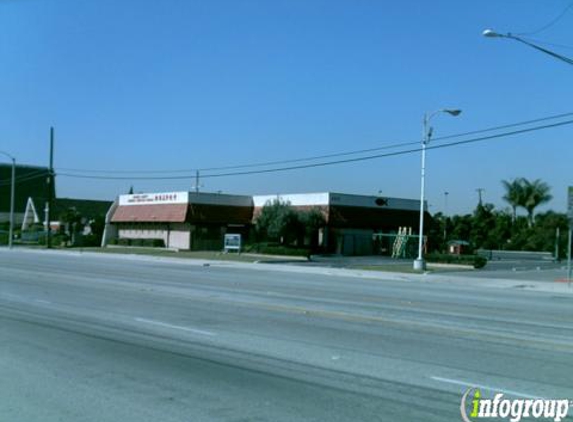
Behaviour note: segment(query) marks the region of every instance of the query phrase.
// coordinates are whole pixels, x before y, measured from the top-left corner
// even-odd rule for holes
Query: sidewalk
[[[318,266],[283,264],[274,263],[268,264],[259,261],[253,262],[243,262],[201,259],[144,255],[126,254],[112,254],[97,252],[85,251],[55,250],[16,248],[12,251],[7,248],[0,248],[0,253],[19,253],[64,255],[79,257],[92,257],[98,259],[115,259],[137,261],[173,263],[179,265],[210,267],[231,268],[271,272],[275,271],[299,274],[311,274],[336,277],[357,278],[367,280],[411,282],[429,282],[455,284],[475,287],[509,289],[514,289],[564,294],[573,294],[573,287],[566,283],[529,281],[507,278],[491,278],[475,276],[459,276],[446,274],[432,274],[428,273],[420,274],[411,274],[388,271],[376,271]]]

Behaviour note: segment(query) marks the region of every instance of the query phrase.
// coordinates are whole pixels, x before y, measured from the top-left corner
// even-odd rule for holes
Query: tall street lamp
[[[426,269],[425,261],[423,257],[423,241],[424,219],[425,182],[425,172],[426,148],[430,141],[432,134],[432,128],[429,124],[432,118],[439,113],[446,113],[456,117],[462,112],[458,109],[440,109],[430,114],[426,113],[423,119],[422,159],[421,164],[421,184],[420,207],[419,241],[418,248],[418,256],[413,265],[414,270],[422,271]]]
[[[504,34],[498,33],[490,29],[485,29],[482,34],[484,37],[491,38],[502,38],[511,39],[517,41],[537,50],[551,56],[568,64],[573,65],[573,59],[567,57],[554,52],[524,39],[518,36],[514,35],[510,33]]]
[[[11,249],[13,246],[13,239],[14,217],[15,190],[15,175],[16,161],[14,157],[6,152],[0,151],[0,155],[1,154],[11,159],[12,163],[11,186],[10,212],[9,240],[9,248]]]

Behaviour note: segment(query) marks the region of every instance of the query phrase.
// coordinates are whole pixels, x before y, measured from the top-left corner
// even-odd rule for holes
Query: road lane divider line
[[[471,383],[452,379],[433,376],[429,377],[435,381],[472,388],[478,388],[496,393],[499,392],[512,396],[514,396],[531,399],[544,399],[541,397],[528,394],[500,388],[496,387],[488,386],[475,383]]]
[[[183,326],[175,325],[158,321],[148,319],[144,318],[134,318],[135,321],[152,325],[154,325],[173,329],[177,329],[195,334],[210,336],[217,336],[217,334],[213,332]]]

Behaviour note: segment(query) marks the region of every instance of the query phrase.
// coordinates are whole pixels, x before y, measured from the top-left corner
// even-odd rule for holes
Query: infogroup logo
[[[504,393],[496,393],[493,399],[483,398],[480,389],[476,388],[471,388],[466,391],[462,397],[460,409],[463,422],[473,422],[486,419],[507,419],[512,422],[519,422],[522,418],[545,419],[551,419],[555,422],[560,422],[567,416],[572,403],[567,399],[514,399],[504,398]]]

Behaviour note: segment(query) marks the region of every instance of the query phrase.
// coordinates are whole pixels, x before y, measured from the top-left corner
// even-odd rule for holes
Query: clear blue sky
[[[382,146],[388,143],[420,140],[422,113],[445,107],[460,107],[464,113],[456,119],[442,114],[434,120],[435,137],[573,111],[573,67],[512,41],[482,38],[481,31],[490,27],[503,32],[531,32],[549,22],[569,4],[570,0],[373,1],[360,0],[186,1],[48,0],[0,0],[0,150],[9,151],[22,163],[47,165],[49,126],[56,126],[55,168],[127,170],[155,170],[206,167],[285,159]],[[564,212],[567,185],[572,184],[573,126],[471,145],[429,152],[428,156],[428,197],[432,212],[444,210],[444,192],[449,191],[449,212],[470,213],[477,201],[476,187],[485,188],[484,200],[503,207],[501,180],[517,177],[541,178],[552,186],[555,198],[548,207]],[[332,191],[414,198],[419,196],[419,154],[352,164],[284,173],[203,180],[204,190],[246,194],[292,192]],[[58,196],[110,199],[134,186],[137,191],[165,191],[189,189],[195,181],[109,181],[83,180],[60,176],[57,181]],[[549,42],[573,46],[573,9],[558,24],[532,37]],[[549,47],[572,57],[573,48]]]

